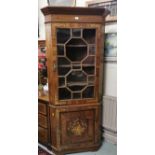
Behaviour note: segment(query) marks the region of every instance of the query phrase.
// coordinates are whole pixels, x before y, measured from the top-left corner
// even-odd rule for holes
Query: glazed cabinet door
[[[99,86],[99,77],[100,53],[99,48],[97,45],[101,41],[100,36],[100,25],[94,24],[52,24],[52,32],[55,34],[53,40],[53,44],[54,48],[55,56],[53,63],[53,70],[55,73],[56,82],[55,83],[55,104],[68,104],[93,103],[98,101],[98,95],[97,97]]]

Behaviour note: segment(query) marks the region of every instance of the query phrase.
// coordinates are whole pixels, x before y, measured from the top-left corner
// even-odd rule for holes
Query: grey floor
[[[101,147],[97,152],[90,152],[80,153],[66,154],[67,155],[117,155],[117,146],[113,144],[106,142],[104,142]]]
[[[65,154],[68,155],[117,155],[117,145],[112,144],[107,142],[103,142],[103,143],[100,149],[96,152],[85,152],[79,153]],[[39,146],[49,153],[53,155],[53,152],[52,152],[42,145],[40,144],[38,144]]]

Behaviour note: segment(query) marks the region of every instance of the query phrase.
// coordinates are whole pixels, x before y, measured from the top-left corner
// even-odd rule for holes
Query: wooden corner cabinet
[[[105,9],[97,8],[66,7],[46,7],[41,10],[45,16],[46,34],[46,51],[48,76],[49,92],[49,103],[48,105],[49,109],[50,131],[50,144],[51,148],[57,155],[74,152],[97,150],[101,144],[101,110],[102,78],[103,52],[103,38],[105,18],[108,13]]]

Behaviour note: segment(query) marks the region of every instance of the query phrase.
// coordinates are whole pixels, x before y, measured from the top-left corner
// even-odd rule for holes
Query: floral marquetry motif
[[[69,125],[67,129],[69,135],[81,136],[87,129],[87,125],[86,121],[78,119],[75,120],[69,123]]]

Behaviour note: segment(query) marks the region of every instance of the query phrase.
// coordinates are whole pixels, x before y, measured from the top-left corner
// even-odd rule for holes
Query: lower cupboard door
[[[95,113],[95,109],[88,109],[90,110],[74,111],[64,112],[60,113],[60,125],[61,137],[60,139],[61,145],[69,147],[68,146],[70,145],[75,146],[78,144],[79,146],[85,144],[93,144],[95,140],[95,130],[96,126],[95,117],[96,117]]]

